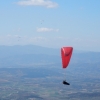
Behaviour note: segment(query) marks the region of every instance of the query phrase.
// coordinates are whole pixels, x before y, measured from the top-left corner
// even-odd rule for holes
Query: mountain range
[[[21,66],[19,67],[24,66],[22,67],[28,66],[45,65],[61,64],[61,61],[60,48],[56,49],[54,48],[50,48],[44,47],[33,45],[26,45],[22,46],[20,45],[16,45],[14,46],[0,46],[0,67],[16,67]],[[76,64],[89,63],[99,63],[100,61],[100,52],[95,52],[83,51],[73,50],[73,54],[71,59],[71,63],[73,64],[78,63]]]

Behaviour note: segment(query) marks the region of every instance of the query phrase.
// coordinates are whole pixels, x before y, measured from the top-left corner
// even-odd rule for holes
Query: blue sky
[[[80,50],[94,51],[98,51],[100,52],[100,6],[100,0],[0,0],[0,45],[25,45],[30,44],[43,46],[47,47],[58,48],[65,46],[73,46],[75,49]]]

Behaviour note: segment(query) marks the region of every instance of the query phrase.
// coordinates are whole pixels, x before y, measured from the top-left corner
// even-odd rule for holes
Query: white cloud
[[[38,42],[44,41],[48,40],[44,37],[32,37],[28,40],[30,40],[30,42]]]
[[[16,31],[20,32],[21,30],[21,28],[17,28],[19,29]]]
[[[51,31],[55,32],[58,32],[59,30],[60,29],[56,29],[43,27],[41,28],[37,28],[37,32],[53,32]]]
[[[22,0],[16,3],[19,5],[31,6],[29,5],[34,6],[43,6],[49,8],[54,8],[58,6],[59,5],[55,2],[50,1],[52,0]]]

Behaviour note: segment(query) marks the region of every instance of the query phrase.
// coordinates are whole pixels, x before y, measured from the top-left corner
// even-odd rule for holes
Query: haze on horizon
[[[69,0],[21,0],[0,0],[0,45],[37,45],[47,47],[58,48],[64,46],[72,46],[77,50],[95,51],[99,51],[100,52],[100,25],[100,0]]]

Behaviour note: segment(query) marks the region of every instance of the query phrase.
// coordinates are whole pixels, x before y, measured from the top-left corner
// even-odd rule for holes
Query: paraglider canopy
[[[61,50],[61,54],[62,62],[62,66],[63,68],[67,68],[68,64],[69,64],[72,53],[73,49],[73,47],[62,47]]]

